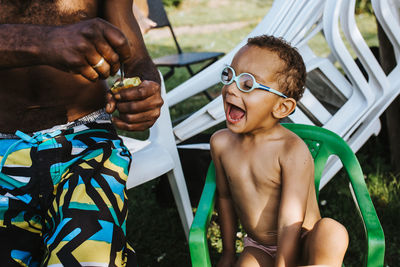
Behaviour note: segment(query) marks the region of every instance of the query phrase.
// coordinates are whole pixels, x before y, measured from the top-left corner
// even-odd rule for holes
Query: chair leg
[[[211,101],[213,100],[212,96],[208,93],[209,92],[205,90],[204,92],[203,90],[203,93],[207,98],[210,102]]]
[[[172,66],[169,71],[164,75],[163,74],[163,79],[166,80],[170,78],[174,73],[174,69]]]
[[[177,207],[181,220],[185,233],[186,238],[188,239],[189,232],[193,219],[193,214],[191,205],[187,189],[186,184],[183,173],[180,163],[179,165],[169,172],[167,174],[172,191]]]
[[[191,69],[189,65],[186,66],[186,67],[188,71],[191,76],[194,76],[195,74],[192,69]]]
[[[214,58],[214,59],[209,62],[209,63],[204,66],[198,71],[194,74],[196,74],[201,71],[205,69],[209,66],[214,63],[218,60],[218,58]]]

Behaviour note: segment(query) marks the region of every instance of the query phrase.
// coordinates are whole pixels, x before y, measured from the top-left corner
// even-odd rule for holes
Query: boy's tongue
[[[233,105],[231,105],[231,108],[229,113],[230,117],[234,120],[238,120],[242,118],[244,115],[244,111],[241,109]]]

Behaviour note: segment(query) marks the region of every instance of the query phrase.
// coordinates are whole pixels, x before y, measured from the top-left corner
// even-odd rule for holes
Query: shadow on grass
[[[180,219],[176,207],[162,207],[157,202],[154,190],[158,180],[154,180],[144,184],[128,191],[129,207],[129,213],[127,223],[127,234],[129,244],[133,246],[138,256],[138,264],[142,267],[149,267],[158,266],[162,267],[181,266],[190,266],[189,250]]]

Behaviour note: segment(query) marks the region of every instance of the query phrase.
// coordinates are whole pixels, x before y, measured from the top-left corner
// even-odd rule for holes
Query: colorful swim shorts
[[[131,160],[131,155],[118,136],[107,114],[102,110],[91,114],[77,121],[48,130],[30,134],[19,132],[14,135],[0,134],[0,266],[136,266],[136,258],[133,249],[128,246],[126,239],[127,200],[125,185]]]

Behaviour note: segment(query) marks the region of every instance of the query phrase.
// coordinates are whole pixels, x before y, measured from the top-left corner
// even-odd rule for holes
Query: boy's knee
[[[329,244],[330,248],[344,253],[347,249],[349,240],[347,229],[340,223],[330,218],[322,218],[315,226],[317,231],[317,235],[327,242],[326,244]]]
[[[338,222],[329,218],[323,218],[317,222],[306,238],[304,254],[302,256],[302,260],[308,264],[320,265],[323,264],[330,266],[340,266],[342,262],[347,249],[349,240],[346,228]]]

